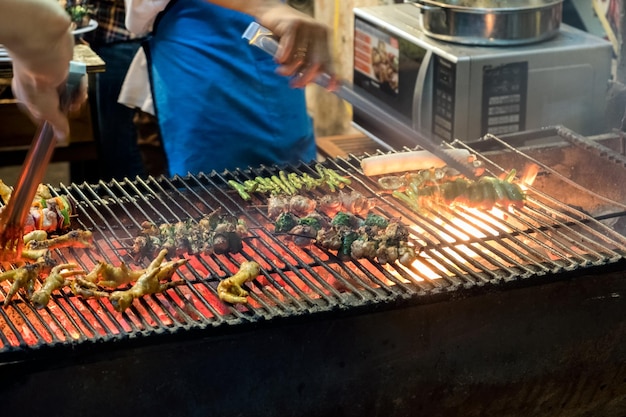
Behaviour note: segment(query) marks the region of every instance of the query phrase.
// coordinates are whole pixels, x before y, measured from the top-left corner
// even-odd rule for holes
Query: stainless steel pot
[[[516,45],[542,41],[555,36],[558,32],[562,16],[562,0],[414,0],[405,2],[413,3],[422,10],[422,28],[424,33],[431,37],[444,41],[474,45]]]

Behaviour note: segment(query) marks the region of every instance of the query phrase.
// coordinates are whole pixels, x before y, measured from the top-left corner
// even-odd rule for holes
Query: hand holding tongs
[[[366,98],[359,92],[357,87],[344,80],[335,82],[329,74],[323,73],[316,78],[315,83],[327,89],[337,86],[331,91],[336,95],[357,108],[382,122],[397,137],[402,139],[407,143],[417,142],[423,149],[430,152],[443,161],[449,166],[455,169],[468,178],[472,179],[477,176],[476,168],[453,157],[449,150],[441,146],[443,142],[437,143],[411,128],[389,112],[384,110],[387,106],[373,98]],[[248,26],[242,37],[271,55],[275,55],[278,48],[278,43],[271,31],[255,22]]]
[[[47,121],[43,121],[39,126],[25,160],[10,199],[0,215],[0,261],[12,261],[20,258],[23,246],[24,224],[26,216],[31,208],[37,188],[42,181],[53,152],[55,144],[54,133],[52,127]],[[69,75],[64,89],[60,93],[60,104],[62,111],[67,112],[72,101],[73,96],[79,89],[82,78],[86,72],[85,64],[73,61],[70,64]]]

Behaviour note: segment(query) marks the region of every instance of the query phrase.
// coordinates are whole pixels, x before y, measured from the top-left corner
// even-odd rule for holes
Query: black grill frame
[[[337,267],[351,278],[343,292],[320,284],[328,293],[315,299],[305,294],[257,289],[251,296],[260,303],[258,308],[227,307],[223,313],[207,301],[205,307],[214,316],[199,319],[177,303],[178,291],[136,301],[126,314],[112,316],[106,304],[76,300],[65,290],[55,295],[51,305],[81,323],[78,328],[98,334],[98,326],[117,330],[91,338],[64,327],[50,308],[37,312],[19,297],[0,316],[19,334],[19,320],[28,324],[30,319],[63,329],[37,344],[21,344],[0,350],[0,397],[5,415],[77,415],[108,416],[116,414],[255,416],[404,416],[419,413],[441,416],[528,415],[544,417],[622,416],[626,410],[626,324],[622,317],[626,302],[624,238],[579,207],[566,206],[538,190],[531,190],[532,199],[521,218],[533,223],[547,204],[552,220],[489,241],[474,239],[467,243],[502,251],[496,255],[514,265],[483,271],[480,266],[450,265],[464,275],[420,281],[403,280],[367,261],[344,263],[318,249],[292,250],[279,239],[272,238],[268,248],[308,256],[275,271],[277,277],[289,279],[287,272]],[[143,192],[147,186],[184,203],[180,188],[195,196],[213,193],[205,206],[241,204],[235,193],[223,185],[228,179],[274,172],[277,167],[261,167],[232,173],[62,186],[55,192],[71,194],[80,203],[76,225],[99,232],[98,251],[113,260],[124,259],[125,253],[111,250],[123,239],[133,236],[141,220],[134,213],[147,213],[155,196]],[[207,278],[193,268],[182,271],[183,278],[214,295],[214,285],[233,270],[243,255],[227,255],[199,262],[213,271]],[[539,261],[516,265],[505,253],[522,238],[539,244],[548,234],[561,242],[556,248],[534,245],[522,259]],[[440,230],[429,215],[418,215],[393,201],[388,214],[399,212],[434,230]],[[512,137],[517,153],[517,140],[554,135],[577,142],[581,138],[561,128]],[[326,166],[348,173],[358,172],[358,156],[326,161]],[[95,262],[96,254],[73,250],[56,253],[61,260],[78,259],[85,263]],[[491,161],[490,148],[499,144],[487,141],[467,146]],[[374,191],[374,182],[355,174],[355,188]],[[248,219],[264,218],[264,207],[258,205],[242,213]],[[153,307],[166,309],[165,318],[181,323],[161,324]],[[534,251],[551,250],[567,254],[549,260]],[[584,256],[562,245],[565,241],[590,252]],[[609,151],[609,162],[624,167],[623,158]],[[427,253],[444,247],[430,238]],[[260,228],[253,231],[269,238],[272,230]],[[304,164],[289,170],[312,171],[312,166]],[[590,145],[589,152],[603,154],[606,149]],[[600,217],[620,216],[619,203],[614,211]],[[460,208],[449,214],[473,216]],[[170,221],[184,218],[173,214],[161,217]],[[271,305],[281,295],[289,302]],[[37,333],[39,324],[30,324],[29,331]],[[393,285],[379,285],[384,277]],[[186,209],[199,215],[204,210]]]

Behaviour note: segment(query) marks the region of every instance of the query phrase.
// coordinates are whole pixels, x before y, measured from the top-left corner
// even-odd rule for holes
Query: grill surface
[[[160,294],[138,298],[125,313],[117,313],[106,299],[85,299],[74,295],[67,288],[56,292],[46,308],[39,311],[17,296],[8,307],[0,310],[0,366],[4,370],[16,363],[28,364],[27,369],[41,371],[80,353],[117,351],[128,348],[155,347],[168,342],[195,341],[211,336],[218,345],[220,337],[239,330],[253,330],[269,323],[294,323],[319,317],[346,317],[386,310],[402,321],[402,312],[393,310],[410,306],[429,306],[445,301],[456,303],[473,295],[565,282],[577,277],[623,269],[626,240],[614,227],[624,214],[621,195],[604,196],[583,186],[508,143],[492,137],[471,146],[459,143],[478,155],[493,176],[531,162],[543,165],[535,185],[553,181],[562,193],[531,187],[525,208],[511,213],[484,212],[462,208],[430,207],[417,214],[387,194],[380,194],[377,183],[361,174],[358,156],[324,161],[325,166],[353,179],[350,187],[376,201],[373,210],[390,218],[398,217],[412,229],[411,241],[424,248],[417,264],[409,268],[396,264],[383,266],[367,260],[340,261],[334,254],[314,246],[299,248],[274,235],[264,196],[254,195],[252,202],[245,202],[226,184],[229,179],[243,180],[277,173],[278,167],[262,167],[220,174],[166,178],[151,178],[109,183],[63,185],[55,192],[70,195],[78,202],[78,215],[72,227],[93,230],[95,237],[95,250],[65,249],[54,252],[59,262],[75,261],[88,271],[101,259],[117,265],[121,261],[134,263],[128,251],[144,220],[164,224],[199,217],[220,208],[227,213],[244,218],[251,230],[241,253],[226,255],[194,255],[174,276],[185,283]],[[251,292],[248,305],[227,305],[218,299],[216,288],[219,281],[233,274],[245,259],[260,262],[263,275],[247,285]],[[613,170],[618,185],[626,164],[620,155],[561,127],[537,135],[539,139],[555,138],[580,151],[589,159],[598,158]],[[288,171],[316,175],[313,165],[283,167]],[[6,283],[0,285],[0,302],[6,295]],[[309,196],[321,196],[324,191],[315,190]],[[533,143],[533,152],[544,148]],[[142,259],[141,265],[146,267],[150,259]],[[568,201],[576,193],[576,202]]]
[[[47,308],[38,310],[17,297],[8,308],[0,310],[0,353],[3,362],[17,360],[58,347],[137,339],[196,330],[212,329],[284,317],[297,316],[377,305],[389,305],[408,300],[419,304],[447,298],[483,287],[517,285],[543,279],[550,281],[562,274],[614,263],[622,259],[626,248],[625,238],[594,218],[581,207],[573,207],[537,189],[529,190],[526,208],[502,217],[469,209],[436,207],[416,213],[402,206],[391,195],[379,194],[377,184],[360,173],[358,158],[327,160],[324,165],[352,178],[351,188],[375,200],[375,210],[389,218],[399,217],[412,228],[411,240],[424,248],[419,261],[422,267],[384,266],[365,260],[342,262],[333,254],[313,246],[302,248],[289,244],[273,234],[272,222],[267,216],[266,201],[261,195],[246,203],[226,184],[229,179],[243,180],[276,173],[277,167],[264,167],[231,173],[130,181],[62,186],[57,192],[71,195],[79,204],[74,227],[95,231],[96,249],[86,251],[78,249],[57,251],[56,255],[61,262],[77,260],[83,269],[91,270],[100,258],[117,265],[121,261],[134,263],[127,251],[144,220],[167,223],[200,217],[217,209],[244,218],[251,230],[242,253],[229,255],[196,255],[178,271],[177,278],[185,281],[185,285],[138,300],[123,314],[117,313],[107,300],[76,297],[67,289],[56,292]],[[262,277],[252,282],[249,306],[223,304],[217,297],[216,287],[220,280],[232,275],[243,260],[255,260],[262,265]],[[488,156],[483,156],[485,164],[494,175],[532,160],[517,150],[515,165],[501,168]],[[312,165],[286,167],[290,171],[317,175]],[[560,135],[573,141],[579,137],[562,129]],[[470,223],[475,230],[474,236],[467,234]],[[3,286],[0,300],[7,294]],[[311,195],[321,195],[322,191],[313,191]],[[597,152],[596,147],[585,152]]]

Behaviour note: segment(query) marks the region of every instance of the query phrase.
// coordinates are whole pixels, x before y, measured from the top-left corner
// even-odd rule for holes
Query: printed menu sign
[[[398,39],[386,33],[364,23],[358,20],[355,25],[354,48],[354,66],[355,70],[371,79],[373,84],[377,86],[382,90],[392,94],[398,94],[399,80],[399,46]]]

